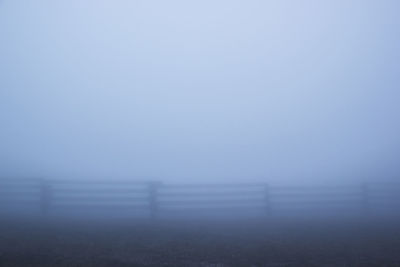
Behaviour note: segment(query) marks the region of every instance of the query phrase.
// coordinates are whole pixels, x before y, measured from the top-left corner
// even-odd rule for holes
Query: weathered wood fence
[[[28,211],[45,215],[80,212],[86,214],[97,211],[102,214],[109,212],[116,212],[127,216],[134,215],[155,217],[159,216],[215,214],[230,214],[234,216],[253,214],[272,216],[280,216],[293,215],[297,216],[332,215],[388,215],[395,216],[400,215],[400,188],[398,184],[388,184],[368,183],[347,185],[301,186],[274,186],[263,183],[185,184],[167,184],[156,181],[73,180],[25,179],[0,179],[0,210],[4,213],[15,213]]]

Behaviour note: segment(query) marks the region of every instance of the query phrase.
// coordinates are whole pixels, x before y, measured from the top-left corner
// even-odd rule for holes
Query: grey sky
[[[2,0],[0,6],[0,175],[40,175],[60,177],[149,177],[170,180],[232,180],[305,181],[374,177],[394,177],[399,173],[400,93],[399,88],[400,32],[399,3],[395,1],[226,1],[132,1],[76,0],[68,1],[32,0],[20,1]]]

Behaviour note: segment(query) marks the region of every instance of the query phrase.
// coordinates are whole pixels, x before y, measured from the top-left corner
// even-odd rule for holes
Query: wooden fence
[[[4,213],[14,213],[31,212],[45,215],[60,214],[71,212],[88,214],[97,211],[102,214],[109,212],[115,212],[128,216],[132,215],[157,217],[162,216],[211,214],[212,215],[229,214],[233,216],[252,214],[271,216],[277,216],[352,215],[386,215],[395,216],[400,215],[400,187],[396,184],[388,184],[368,183],[348,185],[322,186],[275,186],[264,183],[189,184],[167,184],[156,181],[72,180],[26,179],[0,179],[0,210]]]

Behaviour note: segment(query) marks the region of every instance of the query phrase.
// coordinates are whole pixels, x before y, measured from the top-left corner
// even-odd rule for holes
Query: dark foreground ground
[[[3,219],[0,223],[0,266],[93,266],[97,267],[108,266],[239,266],[400,266],[400,228],[396,222],[380,222],[376,220],[372,222],[342,221],[317,221],[312,222],[288,220],[279,222],[269,222],[265,220],[252,220],[236,222],[210,221],[195,222],[191,221],[125,221],[101,222],[92,220],[84,221],[75,221],[7,220]]]

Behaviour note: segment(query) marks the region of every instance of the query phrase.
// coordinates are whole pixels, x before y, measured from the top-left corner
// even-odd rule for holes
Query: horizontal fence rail
[[[400,188],[399,184],[364,183],[356,185],[322,186],[274,186],[263,183],[186,184],[167,184],[156,181],[71,180],[29,179],[0,179],[0,210],[1,214],[27,212],[46,215],[51,214],[78,213],[85,214],[92,213],[107,214],[113,212],[127,216],[148,216],[154,218],[159,216],[182,215],[198,215],[202,214],[221,215],[230,214],[234,216],[253,214],[269,216],[278,216],[351,215],[383,215],[398,216],[400,204]]]

